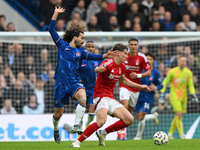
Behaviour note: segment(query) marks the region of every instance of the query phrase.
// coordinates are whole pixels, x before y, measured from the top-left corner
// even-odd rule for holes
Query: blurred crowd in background
[[[26,8],[36,17],[40,20],[39,27],[40,25],[41,30],[47,31],[55,6],[65,8],[65,13],[59,15],[58,20],[56,26],[57,31],[63,31],[67,29],[71,26],[71,23],[78,25],[85,26],[85,31],[200,31],[200,0],[25,0],[17,0]],[[0,31],[15,31],[14,23],[11,22],[6,25],[5,22],[6,18],[6,14],[0,14]]]

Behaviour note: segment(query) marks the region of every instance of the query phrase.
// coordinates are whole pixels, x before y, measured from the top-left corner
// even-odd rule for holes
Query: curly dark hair
[[[66,29],[65,33],[63,37],[63,40],[68,42],[69,44],[71,42],[74,36],[75,36],[79,37],[80,33],[81,33],[85,34],[84,33],[83,31],[84,27],[80,27],[79,25],[74,26],[72,23],[71,26],[67,31]]]

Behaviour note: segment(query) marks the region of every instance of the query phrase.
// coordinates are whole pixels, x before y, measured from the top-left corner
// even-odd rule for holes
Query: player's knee
[[[80,104],[85,106],[86,104],[86,100],[87,100],[85,96],[82,96],[79,101]]]
[[[131,126],[129,125],[133,124],[134,120],[134,117],[131,115],[126,119],[124,120],[126,121],[124,121],[127,126]]]
[[[100,129],[104,124],[105,124],[106,120],[102,119],[98,119],[96,122]]]
[[[54,116],[56,119],[60,119],[62,117],[63,113],[64,112],[55,112]]]

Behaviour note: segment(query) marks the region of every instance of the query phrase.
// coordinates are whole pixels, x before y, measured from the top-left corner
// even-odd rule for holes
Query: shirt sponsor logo
[[[118,75],[111,74],[107,77],[111,80],[114,79],[112,80],[117,80],[121,77]]]
[[[87,65],[88,64],[82,64],[83,67]]]
[[[137,66],[125,65],[127,71],[128,70],[132,70],[140,68],[141,67]]]
[[[66,48],[66,50],[70,50],[72,49]]]

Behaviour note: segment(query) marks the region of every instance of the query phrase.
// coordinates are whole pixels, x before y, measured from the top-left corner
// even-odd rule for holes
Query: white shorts
[[[130,91],[127,89],[123,87],[122,86],[119,90],[120,96],[120,101],[125,100],[129,100],[129,104],[131,107],[135,107],[135,106],[137,102],[137,100],[139,96],[139,92],[134,92]]]
[[[96,110],[95,108],[95,114],[100,108],[104,108],[108,109],[108,113],[106,114],[111,115],[112,115],[115,109],[122,107],[124,107],[124,106],[114,99],[108,98],[109,97],[105,97],[99,98],[101,97],[95,97],[93,100]]]

